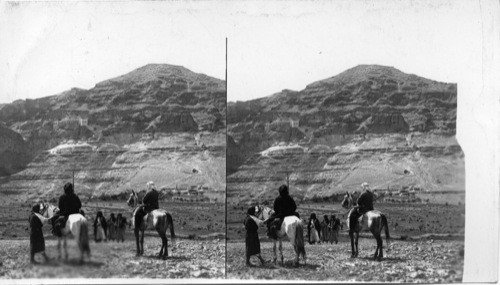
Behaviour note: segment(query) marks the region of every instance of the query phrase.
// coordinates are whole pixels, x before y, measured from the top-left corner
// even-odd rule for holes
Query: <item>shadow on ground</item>
[[[252,266],[248,266],[249,268],[253,268],[257,269],[261,268],[262,269],[295,269],[314,270],[318,270],[316,269],[320,267],[320,265],[312,264],[304,264],[302,260],[299,265],[295,265],[295,261],[285,261],[284,265],[279,262],[276,264],[270,261],[268,261],[263,265],[259,263],[257,264],[252,263],[254,264]]]
[[[374,259],[373,256],[367,256],[363,257],[359,257],[359,259],[376,262],[378,263],[379,262],[395,264],[396,263],[403,263],[407,261],[407,259],[406,258],[396,257],[383,257],[382,260],[379,261]]]
[[[47,266],[52,266],[57,267],[55,266],[65,265],[77,267],[91,267],[98,268],[103,266],[105,262],[101,262],[93,260],[86,260],[82,263],[81,263],[79,258],[69,258],[68,260],[64,260],[64,259],[60,260],[56,259],[51,259],[48,263],[44,263],[38,264],[36,265]]]
[[[140,256],[140,258],[144,258],[156,260],[167,260],[184,261],[189,261],[193,259],[188,257],[182,256],[169,256],[166,258],[165,259],[159,258],[157,254],[153,254],[149,255],[146,255]]]

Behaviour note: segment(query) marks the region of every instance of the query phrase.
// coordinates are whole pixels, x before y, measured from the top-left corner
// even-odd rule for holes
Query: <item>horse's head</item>
[[[127,201],[127,205],[131,207],[135,207],[136,206],[138,202],[138,198],[136,193],[134,192],[136,191],[132,191],[132,192],[129,197]]]
[[[40,205],[40,210],[39,214],[43,216],[43,217],[50,218],[54,216],[55,214],[59,212],[59,208],[58,208],[55,206],[48,204],[50,203],[45,202],[41,202]]]
[[[131,207],[133,207],[134,194],[132,192],[129,196],[129,198],[127,200],[127,205]]]
[[[352,207],[353,206],[353,202],[352,195],[350,193],[346,192],[342,201],[341,204],[342,207],[348,209]]]
[[[48,206],[47,208],[47,203],[41,202],[40,201],[39,208],[39,214],[43,216],[44,216],[47,214]]]
[[[260,219],[262,219],[261,215],[262,216],[263,207],[260,205],[256,205],[255,208],[255,212],[254,216]]]
[[[255,208],[255,217],[259,218],[257,219],[265,220],[269,218],[273,212],[274,211],[270,208],[266,206],[262,205],[256,205]]]

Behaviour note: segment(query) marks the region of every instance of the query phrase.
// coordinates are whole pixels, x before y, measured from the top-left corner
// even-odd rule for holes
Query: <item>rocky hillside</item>
[[[6,193],[29,193],[36,196],[52,196],[53,191],[59,191],[64,183],[74,175],[70,169],[75,169],[75,184],[89,196],[117,193],[130,189],[143,188],[147,179],[156,181],[159,187],[184,189],[193,187],[219,190],[225,188],[225,156],[226,94],[224,81],[193,72],[183,67],[163,64],[149,64],[124,75],[98,83],[94,88],[87,90],[74,88],[57,95],[31,100],[20,100],[0,106],[0,120],[4,126],[0,131],[0,140],[9,141],[9,145],[0,149],[2,156],[0,168],[1,181],[0,190]]]
[[[6,176],[19,171],[23,169],[26,164],[29,160],[29,156],[27,153],[27,146],[21,135],[11,130],[4,125],[0,123],[0,176]]]
[[[465,186],[463,154],[455,139],[457,98],[457,85],[439,82],[404,73],[392,67],[369,65],[360,65],[333,77],[310,84],[302,91],[284,90],[273,95],[246,102],[228,103],[228,174],[228,196],[238,200],[266,199],[274,195],[279,184],[286,183],[287,177],[295,195],[307,198],[330,196],[348,190],[358,190],[361,183],[366,180],[376,189],[400,189],[404,187],[437,191],[463,191]]]

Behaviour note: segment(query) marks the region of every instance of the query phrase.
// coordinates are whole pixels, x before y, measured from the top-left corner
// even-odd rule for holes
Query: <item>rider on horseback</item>
[[[146,194],[143,199],[143,204],[142,209],[138,211],[135,217],[135,223],[138,227],[141,223],[142,219],[152,211],[158,209],[159,209],[159,193],[156,189],[154,183],[155,182],[150,181],[146,184],[148,191]]]
[[[366,212],[374,210],[373,203],[374,199],[374,195],[372,191],[370,189],[368,183],[365,182],[361,184],[362,189],[364,190],[358,198],[356,202],[357,206],[356,205],[357,210],[351,216],[350,224],[354,225],[358,222],[359,217],[366,213]]]
[[[59,211],[51,220],[53,228],[52,230],[55,235],[61,236],[61,231],[64,227],[69,215],[81,213],[80,212],[82,204],[78,196],[74,192],[73,184],[68,182],[64,186],[64,194],[60,196],[58,204]]]
[[[60,196],[58,206],[60,210],[60,214],[66,217],[66,219],[69,215],[73,214],[77,214],[80,213],[81,206],[82,206],[81,202],[79,198],[74,192],[73,184],[71,183],[66,183],[64,186],[64,194]]]
[[[283,221],[285,217],[295,215],[298,217],[298,213],[296,213],[297,206],[293,198],[289,194],[288,186],[282,184],[279,188],[279,195],[274,201],[274,212],[265,223],[268,227],[268,233],[267,233],[270,238],[277,239],[277,232],[281,227]]]
[[[374,210],[373,206],[374,196],[373,192],[370,189],[368,183],[364,182],[361,186],[364,191],[361,194],[357,199],[358,211],[361,215],[369,211],[370,211]]]

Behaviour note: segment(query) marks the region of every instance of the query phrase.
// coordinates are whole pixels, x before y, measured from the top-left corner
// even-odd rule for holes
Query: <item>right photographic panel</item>
[[[463,71],[475,55],[476,43],[481,41],[480,24],[465,16],[478,7],[471,5],[388,2],[340,2],[307,4],[298,2],[294,8],[269,5],[254,14],[246,13],[237,20],[253,35],[229,37],[228,54],[227,157],[227,237],[226,274],[229,279],[318,280],[343,281],[451,283],[463,282],[465,241],[465,155],[457,139],[459,90]]]

